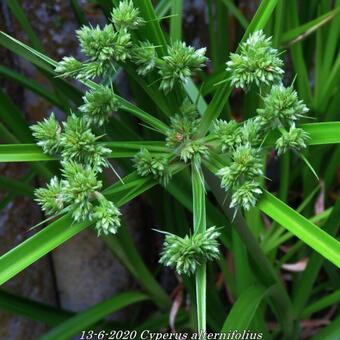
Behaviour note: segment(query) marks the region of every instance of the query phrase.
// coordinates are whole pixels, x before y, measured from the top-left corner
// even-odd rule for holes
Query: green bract
[[[200,266],[207,261],[216,259],[219,257],[218,242],[217,240],[220,234],[216,229],[216,227],[212,227],[201,233],[195,233],[191,236],[187,235],[183,238],[173,234],[167,233],[166,234],[162,252],[159,262],[167,266],[173,267],[179,275],[184,274],[189,275],[195,273],[199,266]]]
[[[227,71],[231,73],[230,80],[232,85],[242,88],[247,88],[254,83],[258,86],[262,84],[271,84],[280,83],[284,72],[282,68],[283,64],[282,60],[279,57],[279,53],[277,49],[272,48],[271,43],[271,38],[265,36],[262,30],[259,30],[250,35],[246,42],[240,44],[240,53],[230,53],[230,61],[227,62]]]

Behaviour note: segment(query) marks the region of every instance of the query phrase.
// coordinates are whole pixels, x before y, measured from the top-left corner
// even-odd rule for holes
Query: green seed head
[[[219,257],[218,242],[217,238],[221,235],[216,229],[216,227],[212,227],[201,233],[195,233],[191,236],[187,235],[183,238],[173,234],[167,233],[166,235],[160,260],[159,262],[166,266],[174,267],[179,276],[183,274],[188,275],[194,274],[201,265],[208,261],[216,259]]]
[[[55,118],[54,113],[51,113],[50,118],[45,118],[42,122],[38,122],[38,123],[30,127],[33,132],[33,136],[38,140],[37,144],[42,148],[45,153],[49,154],[53,154],[58,151],[60,146],[61,132],[61,128],[58,122]]]
[[[259,30],[250,35],[246,42],[240,44],[240,53],[230,53],[230,61],[228,61],[226,70],[231,73],[230,81],[233,86],[245,89],[249,87],[254,83],[258,86],[262,84],[271,84],[280,83],[284,72],[282,68],[283,67],[283,63],[279,56],[278,50],[271,47],[271,37],[267,38],[264,34],[262,30]]]
[[[134,6],[132,0],[124,0],[120,1],[118,7],[114,8],[111,14],[111,20],[115,26],[117,30],[122,29],[120,28],[131,30],[137,29],[139,27],[145,24],[144,18],[140,17],[140,13],[139,9]]]
[[[112,113],[118,109],[118,101],[113,91],[110,87],[99,85],[96,89],[91,91],[87,92],[83,98],[84,104],[78,108],[84,114],[84,118],[89,124],[97,126],[101,126],[108,122],[109,118]]]
[[[273,86],[269,94],[263,98],[264,103],[264,107],[256,110],[260,118],[259,122],[266,127],[272,128],[283,127],[287,127],[291,125],[298,120],[304,116],[309,110],[302,100],[299,100],[297,93],[292,86],[288,87],[284,87],[282,84],[277,86]]]
[[[120,219],[121,214],[118,208],[110,201],[109,201],[102,196],[99,200],[99,204],[93,208],[93,212],[90,218],[95,221],[95,229],[97,230],[98,236],[103,235],[116,234],[117,231],[121,224]]]
[[[286,152],[290,149],[294,150],[299,151],[307,147],[306,143],[307,143],[310,138],[309,134],[302,129],[300,128],[296,128],[294,124],[293,124],[288,132],[284,131],[281,137],[277,140],[275,145],[278,155],[280,155]]]
[[[160,89],[166,92],[171,91],[176,83],[180,81],[181,82],[186,83],[191,76],[193,72],[198,70],[202,68],[207,59],[205,56],[206,48],[202,48],[197,50],[190,46],[187,46],[185,42],[176,41],[172,45],[168,46],[168,55],[164,57],[162,62],[159,67],[160,68],[159,72],[161,76],[161,80]]]

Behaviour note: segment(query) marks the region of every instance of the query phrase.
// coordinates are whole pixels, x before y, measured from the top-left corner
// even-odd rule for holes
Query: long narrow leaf
[[[44,340],[56,340],[54,339],[63,340],[70,339],[70,338],[83,330],[87,330],[91,326],[95,324],[106,316],[111,314],[130,305],[146,300],[147,296],[141,293],[137,292],[126,292],[117,295],[84,311],[76,315],[44,335],[39,339]]]
[[[319,253],[324,257],[337,266],[340,267],[340,242],[335,239],[291,208],[267,191],[266,190],[257,204],[257,207],[284,227],[299,238],[308,245]]]

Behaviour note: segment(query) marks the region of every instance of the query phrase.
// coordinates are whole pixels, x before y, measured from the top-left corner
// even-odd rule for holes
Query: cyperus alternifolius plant
[[[171,166],[176,163],[201,167],[201,163],[210,162],[215,154],[221,156],[225,164],[219,167],[217,174],[221,181],[221,187],[230,194],[230,207],[238,211],[254,207],[263,190],[265,149],[263,145],[270,130],[278,130],[281,134],[275,145],[278,155],[290,149],[298,151],[307,146],[308,134],[295,126],[308,110],[292,87],[283,87],[283,62],[278,51],[271,46],[271,38],[266,37],[262,31],[253,32],[241,45],[237,53],[232,53],[227,64],[230,85],[247,89],[254,84],[259,88],[263,102],[255,117],[242,122],[219,120],[214,121],[210,132],[205,137],[199,134],[201,119],[195,100],[186,96],[183,85],[198,71],[204,67],[207,60],[205,47],[197,49],[182,41],[170,41],[161,55],[154,44],[137,33],[140,28],[148,24],[132,0],[123,0],[112,11],[109,23],[102,27],[84,26],[76,32],[84,58],[81,60],[66,56],[57,64],[56,71],[60,76],[83,80],[90,79],[97,82],[83,97],[84,103],[61,124],[53,116],[32,127],[34,134],[43,150],[61,161],[62,179],[54,177],[46,188],[37,189],[37,199],[47,214],[56,214],[69,211],[75,221],[86,219],[92,220],[99,235],[115,233],[120,225],[120,213],[116,206],[101,194],[102,182],[100,178],[103,168],[111,166],[107,159],[112,152],[99,139],[96,134],[108,124],[113,113],[120,109],[120,103],[111,86],[112,75],[118,67],[130,69],[132,64],[138,77],[148,83],[151,75],[158,80],[160,95],[176,93],[176,98],[182,100],[182,105],[177,104],[169,118],[164,143],[164,152],[156,153],[142,146],[132,159],[137,174],[142,177],[150,177],[166,187],[172,179]],[[204,262],[217,258],[219,232],[213,226],[205,231],[193,233],[183,238],[167,233],[160,263],[174,267],[180,275],[194,273]],[[202,172],[199,181],[205,182]]]

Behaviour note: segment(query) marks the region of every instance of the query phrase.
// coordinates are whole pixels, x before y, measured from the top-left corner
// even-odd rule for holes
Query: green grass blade
[[[28,37],[35,49],[42,51],[43,49],[41,42],[41,41],[36,35],[32,27],[21,6],[17,0],[6,0],[6,2],[8,6],[11,10],[12,14],[16,17],[24,31],[25,31]]]
[[[261,286],[252,286],[247,288],[240,296],[236,301],[229,313],[225,321],[221,330],[222,333],[228,333],[228,332],[236,329],[239,330],[243,330],[248,329],[261,303],[266,296],[270,291],[271,287],[266,289]]]
[[[335,9],[325,14],[304,24],[290,30],[282,34],[280,44],[289,46],[294,44],[304,39],[324,25],[328,23],[338,15],[340,14],[340,7]]]
[[[11,313],[26,317],[30,319],[44,323],[51,326],[55,326],[58,325],[74,315],[74,313],[63,310],[58,309],[51,306],[47,305],[31,300],[26,299],[9,293],[4,291],[0,291],[0,309],[5,311]]]
[[[34,144],[0,144],[0,162],[35,162],[56,160],[58,158],[45,154],[38,145]],[[142,148],[147,148],[150,152],[161,153],[165,153],[169,150],[164,146],[164,142],[150,141],[152,142],[126,141],[120,141],[118,142],[104,142],[98,143],[104,145],[112,149],[112,151],[108,158],[131,158]]]
[[[245,29],[247,29],[248,25],[249,24],[247,19],[244,16],[237,6],[234,4],[233,0],[221,0],[221,1],[228,9],[230,13],[232,13],[239,22],[241,26]]]
[[[0,187],[6,192],[14,193],[18,195],[22,195],[26,196],[33,197],[34,189],[32,186],[20,180],[14,180],[14,179],[3,176],[0,175]]]
[[[56,339],[61,340],[68,339],[84,330],[85,330],[94,325],[105,317],[130,305],[146,300],[147,296],[139,292],[132,292],[125,292],[117,295],[86,310],[76,315],[53,329],[49,332],[43,335],[40,339],[43,340],[54,340]]]
[[[22,113],[12,101],[9,96],[7,96],[0,88],[0,116],[4,123],[11,129],[13,133],[20,141],[25,142],[29,142],[33,140],[30,129],[29,129],[26,121]]]
[[[337,318],[332,321],[332,322],[310,339],[312,340],[338,340],[339,338],[340,320],[340,316],[337,317]]]
[[[331,262],[340,268],[340,242],[335,239],[284,203],[267,191],[265,191],[257,204],[258,208],[296,236]]]
[[[298,127],[303,128],[310,136],[310,138],[307,142],[308,145],[319,145],[332,144],[336,144],[340,143],[340,122],[322,122],[316,123],[303,124]],[[276,140],[280,135],[278,131],[272,131],[268,136],[263,146],[274,146]]]
[[[311,304],[304,309],[301,315],[302,318],[310,318],[311,315],[332,305],[337,304],[339,303],[340,299],[340,290],[337,290],[330,294],[329,294],[322,298],[312,304]]]
[[[128,270],[135,278],[138,283],[148,294],[161,310],[170,308],[171,302],[167,294],[157,281],[153,275],[146,266],[138,251],[130,234],[126,226],[123,223],[123,227],[117,235],[109,236],[104,236],[103,239],[110,249],[118,258]]]
[[[50,161],[55,159],[54,157],[44,154],[42,150],[38,145],[34,144],[0,144],[0,162],[27,162],[46,161]]]
[[[22,75],[4,66],[0,65],[0,74],[16,82],[27,89],[37,94],[43,98],[44,98],[49,102],[59,107],[59,108],[63,108],[63,107],[56,95],[55,95],[51,92],[47,90],[42,86],[33,80],[29,79]]]
[[[206,218],[205,195],[204,179],[201,167],[201,162],[199,159],[195,159],[192,163],[192,184],[193,206],[193,224],[195,233],[200,233],[205,232],[206,228]],[[200,332],[206,332],[206,264],[202,264],[197,271],[195,275],[196,289],[196,306],[197,310],[198,330]]]
[[[170,28],[170,38],[172,42],[178,40],[178,41],[182,39],[182,22],[183,4],[183,0],[173,0],[172,2],[171,9]]]
[[[275,270],[269,260],[263,252],[259,244],[250,230],[242,215],[238,213],[235,218],[233,224],[247,248],[251,260],[253,273],[256,277],[258,282],[268,288],[274,285],[274,287],[270,297],[272,302],[271,306],[281,324],[287,338],[291,337],[293,330],[293,311],[291,302],[288,294],[277,275]],[[205,177],[209,186],[226,216],[231,220],[234,215],[234,209],[230,209],[228,200],[225,199],[225,191],[221,189],[219,181],[215,175],[213,175],[217,170],[211,162],[204,162],[205,166],[213,173],[207,172],[205,173]]]
[[[307,267],[298,279],[294,287],[293,292],[293,306],[296,314],[300,315],[308,301],[312,293],[312,290],[322,265],[324,261],[323,257],[317,253],[313,253],[310,257]],[[332,235],[336,235],[337,230],[340,226],[339,213],[340,215],[340,200],[338,200],[333,209],[331,214],[327,220],[323,229],[328,233]],[[303,286],[305,288],[302,290],[299,288]]]
[[[82,26],[87,24],[88,22],[84,13],[78,1],[79,0],[71,0],[71,6],[75,17],[77,21],[79,26]]]

